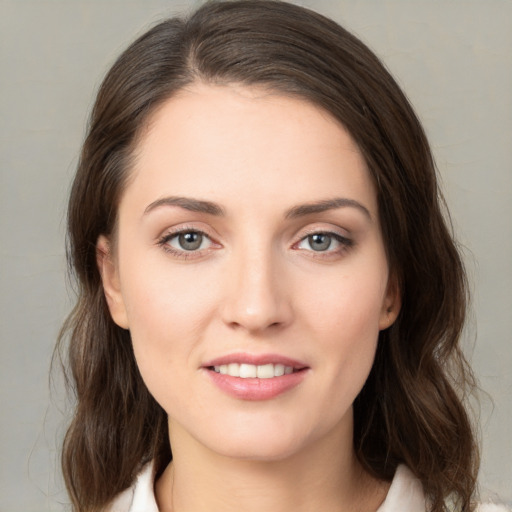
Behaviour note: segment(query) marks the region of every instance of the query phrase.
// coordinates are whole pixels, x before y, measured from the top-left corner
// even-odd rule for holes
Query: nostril
[[[290,324],[293,314],[289,295],[285,293],[282,294],[271,286],[263,286],[261,279],[257,282],[245,282],[236,288],[229,287],[226,292],[225,299],[221,311],[222,321],[233,330],[242,329],[252,332],[259,332],[269,330],[276,331],[285,326]]]

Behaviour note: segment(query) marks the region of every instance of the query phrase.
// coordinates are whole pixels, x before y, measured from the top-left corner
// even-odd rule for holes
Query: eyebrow
[[[225,213],[222,207],[215,203],[198,199],[176,196],[169,196],[171,197],[166,197],[156,200],[146,207],[144,214],[145,215],[158,208],[164,206],[177,206],[190,211],[204,213],[216,216],[224,216]]]
[[[371,214],[367,208],[356,200],[345,198],[335,198],[331,199],[298,205],[291,208],[285,212],[285,219],[293,219],[344,207],[350,207],[355,208],[362,212],[369,220],[372,220]],[[212,202],[198,199],[179,196],[171,196],[158,199],[146,207],[144,214],[145,215],[158,208],[165,206],[177,206],[190,211],[209,214],[215,216],[225,216],[225,211],[221,206]]]
[[[349,198],[332,198],[334,199],[323,200],[316,202],[309,203],[293,207],[286,212],[285,218],[292,219],[318,213],[321,213],[329,210],[347,207],[351,207],[360,210],[371,222],[372,218],[370,212],[366,207],[357,201]]]

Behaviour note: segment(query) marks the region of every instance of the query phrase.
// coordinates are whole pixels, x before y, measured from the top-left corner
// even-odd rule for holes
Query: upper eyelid
[[[294,242],[293,246],[297,246],[299,244],[303,242],[308,238],[316,234],[321,234],[329,236],[334,239],[339,243],[345,245],[353,245],[354,241],[350,238],[333,231],[316,231],[301,237],[298,241]]]
[[[320,225],[302,228],[294,233],[292,245],[294,245],[308,237],[315,234],[320,234],[333,235],[348,240],[352,239],[350,232],[345,228],[331,225],[327,226],[323,225]],[[190,232],[196,232],[205,236],[213,243],[220,244],[219,239],[221,237],[214,233],[209,229],[190,224],[183,224],[167,228],[156,238],[160,243],[164,238],[169,239],[180,234]]]
[[[341,247],[347,249],[355,245],[355,241],[347,229],[332,225],[326,228],[325,226],[318,225],[300,231],[296,236],[296,238],[291,247],[299,250],[297,246],[305,241],[310,236],[317,234],[322,234],[333,237]],[[317,254],[318,258],[322,255],[326,256],[329,254],[333,254],[340,251],[340,249],[336,250],[322,251]],[[306,249],[299,249],[302,250]]]
[[[195,228],[181,228],[174,230],[168,230],[156,239],[156,245],[165,251],[173,255],[175,259],[192,260],[197,259],[202,257],[212,250],[218,243],[213,240],[211,236],[210,236],[202,230]],[[209,246],[205,248],[196,250],[191,250],[189,251],[172,246],[170,242],[175,238],[184,233],[188,233],[190,232],[199,233],[204,236],[209,240]]]
[[[159,240],[169,240],[174,238],[185,233],[197,233],[209,239],[213,242],[211,236],[207,233],[203,231],[196,229],[188,229],[186,230],[182,230],[172,231],[165,233],[160,237],[159,236]]]
[[[302,240],[307,237],[316,234],[336,235],[342,238],[347,239],[351,238],[350,232],[346,229],[339,227],[331,226],[333,227],[326,227],[318,226],[299,230],[296,236],[297,240]]]
[[[181,234],[193,232],[198,233],[207,238],[210,242],[210,246],[219,245],[208,233],[201,229],[188,227],[184,227],[186,228],[168,229],[163,231],[156,239],[156,245],[162,247],[166,246],[170,246],[170,242]],[[180,252],[187,253],[187,251],[173,247],[172,251],[176,253]],[[207,248],[195,251],[190,251],[190,255],[194,253],[200,253],[207,250],[212,247]]]
[[[209,230],[201,227],[189,225],[179,225],[177,226],[169,227],[161,231],[161,234],[156,237],[160,240],[166,237],[170,237],[181,234],[190,232],[194,232],[199,233],[209,238],[213,241],[215,237]]]

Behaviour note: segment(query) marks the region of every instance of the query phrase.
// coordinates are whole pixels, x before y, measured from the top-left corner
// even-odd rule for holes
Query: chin
[[[226,444],[217,445],[214,450],[222,456],[241,460],[267,462],[282,461],[298,453],[302,447],[302,443],[282,440],[279,441],[259,440],[235,442],[231,440]],[[218,446],[222,447],[219,450]]]
[[[297,425],[277,425],[273,422],[261,422],[253,422],[250,426],[240,425],[228,428],[224,425],[217,430],[218,435],[211,436],[211,432],[208,441],[205,440],[210,449],[223,456],[242,460],[265,461],[278,461],[286,459],[306,449],[314,440],[312,434]]]

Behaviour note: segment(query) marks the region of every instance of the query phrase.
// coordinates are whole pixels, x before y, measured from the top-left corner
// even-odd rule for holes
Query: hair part
[[[379,479],[391,479],[399,463],[405,463],[422,482],[433,512],[446,511],[446,498],[451,497],[461,511],[471,511],[478,466],[478,450],[463,399],[475,382],[459,345],[467,300],[467,287],[463,264],[445,219],[432,155],[422,127],[404,94],[379,60],[363,43],[333,21],[305,8],[273,0],[208,1],[187,19],[174,18],[159,23],[133,43],[116,61],[99,89],[70,195],[68,211],[68,259],[71,273],[78,285],[78,300],[60,335],[58,351],[69,337],[68,361],[76,399],[76,411],[65,439],[62,457],[64,477],[75,511],[100,511],[118,493],[129,486],[144,463],[155,458],[159,472],[171,460],[166,414],[149,393],[136,367],[129,332],[115,325],[110,316],[96,262],[96,243],[100,235],[114,236],[119,203],[130,176],[136,145],[153,113],[168,99],[186,86],[199,81],[209,84],[238,84],[264,87],[273,91],[302,98],[327,111],[347,129],[362,152],[377,190],[380,220],[390,267],[401,286],[402,309],[394,325],[381,333],[376,358],[368,380],[354,404],[354,448],[364,468]]]

